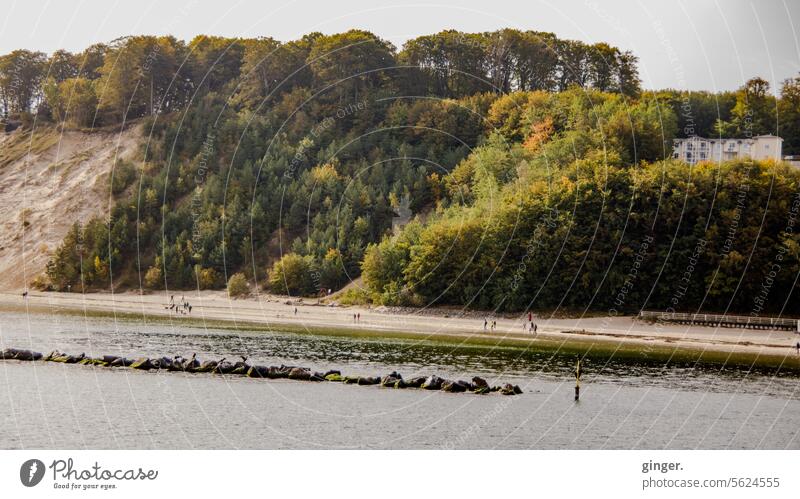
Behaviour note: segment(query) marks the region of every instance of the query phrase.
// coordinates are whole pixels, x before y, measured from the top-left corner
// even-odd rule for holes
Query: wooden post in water
[[[579,357],[577,360],[575,371],[576,382],[575,391],[575,396],[574,400],[579,402],[580,392],[580,386],[581,366],[581,362]]]

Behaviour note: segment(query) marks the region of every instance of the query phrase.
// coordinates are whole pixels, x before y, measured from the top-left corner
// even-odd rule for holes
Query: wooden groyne
[[[653,322],[665,322],[688,325],[697,325],[713,327],[773,330],[783,330],[800,332],[800,320],[789,318],[757,317],[720,314],[702,314],[650,311],[640,311],[638,319]]]

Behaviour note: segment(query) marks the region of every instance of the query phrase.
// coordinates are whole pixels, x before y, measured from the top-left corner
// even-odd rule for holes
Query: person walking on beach
[[[487,330],[488,320],[486,317],[484,320],[484,324],[483,328],[485,332]]]
[[[800,342],[799,340],[796,344],[796,350],[798,355],[800,355]]]
[[[294,315],[296,316],[298,312],[298,310],[296,306],[294,309]]]
[[[360,323],[360,313],[358,313],[357,316],[357,322]]]

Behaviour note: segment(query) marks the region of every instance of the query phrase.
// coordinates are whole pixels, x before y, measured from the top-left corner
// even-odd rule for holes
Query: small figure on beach
[[[28,291],[27,290],[22,293],[22,297],[23,299],[27,298],[28,294]]]
[[[533,331],[535,334],[538,330],[538,325],[534,323],[533,326]]]
[[[487,329],[488,322],[488,318],[486,318],[484,319],[484,323],[483,328],[485,332]]]
[[[800,355],[800,341],[798,341],[795,347],[798,355]]]
[[[358,313],[357,316],[357,322],[361,323],[360,322],[360,313]]]
[[[298,312],[298,310],[296,306],[294,309],[294,315],[296,316]]]

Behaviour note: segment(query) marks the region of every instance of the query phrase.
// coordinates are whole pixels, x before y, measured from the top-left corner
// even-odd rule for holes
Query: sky
[[[60,48],[76,52],[94,43],[110,41],[121,36],[141,34],[159,35],[170,34],[187,41],[199,34],[244,37],[269,36],[286,42],[316,30],[328,34],[355,28],[366,29],[398,46],[410,38],[447,29],[456,29],[469,32],[489,31],[506,27],[555,33],[559,37],[591,42],[604,41],[637,54],[643,87],[717,91],[736,89],[753,76],[765,78],[776,92],[784,79],[800,75],[800,1],[796,0],[514,0],[510,1],[494,0],[330,0],[323,2],[280,0],[82,0],[2,0],[4,7],[0,13],[0,54],[19,48],[52,52]]]

